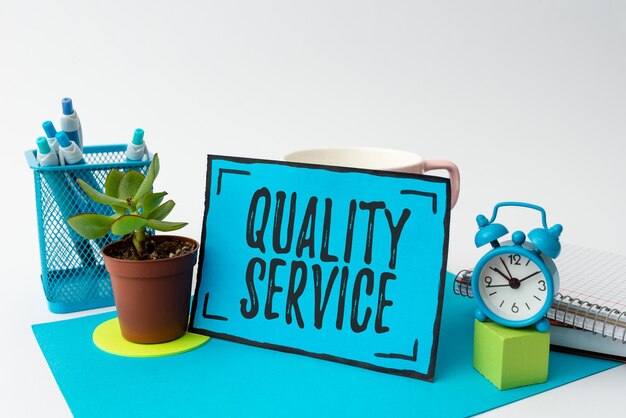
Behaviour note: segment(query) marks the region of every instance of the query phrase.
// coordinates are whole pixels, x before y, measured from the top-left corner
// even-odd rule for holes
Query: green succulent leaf
[[[98,203],[99,203],[111,206],[127,207],[127,202],[121,199],[114,197],[109,196],[96,190],[80,179],[77,179],[77,181],[80,186],[91,199]]]
[[[133,197],[132,201],[132,205],[136,207],[138,200],[151,191],[154,182],[158,174],[160,167],[159,159],[158,154],[154,154],[153,159],[149,168],[146,176]]]
[[[117,215],[124,215],[128,213],[127,208],[122,206],[117,206],[111,205],[111,207]]]
[[[168,200],[168,201],[159,206],[146,215],[148,219],[153,219],[161,221],[166,218],[175,206],[175,202],[172,200]]]
[[[118,188],[117,197],[126,200],[134,197],[145,178],[145,176],[137,171],[131,170],[126,172],[120,180]]]
[[[109,172],[105,181],[105,195],[116,198],[118,197],[118,190],[120,182],[124,174],[120,171],[114,169]]]
[[[189,223],[184,222],[171,222],[153,219],[147,221],[147,226],[155,230],[166,232],[181,229]]]
[[[106,235],[117,217],[116,215],[110,216],[101,215],[99,214],[88,213],[74,216],[67,219],[67,221],[71,228],[84,238],[89,239],[95,239],[100,238]]]
[[[113,169],[108,173],[105,183],[105,194],[111,197],[117,198],[120,181],[124,175],[121,171]],[[114,211],[119,214],[126,214],[127,208],[126,206],[121,206],[111,205]]]
[[[118,218],[113,222],[111,226],[111,230],[115,235],[122,236],[126,235],[145,226],[148,222],[148,220],[140,216],[134,215],[123,215]]]
[[[143,208],[143,214],[146,215],[153,211],[157,207],[160,205],[163,199],[167,194],[167,192],[163,192],[155,193],[150,192],[138,201],[138,207]]]

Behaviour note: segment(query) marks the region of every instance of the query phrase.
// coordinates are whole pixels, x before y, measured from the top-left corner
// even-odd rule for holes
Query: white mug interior
[[[325,165],[381,170],[400,172],[422,173],[424,159],[419,155],[411,152],[391,149],[359,147],[347,147],[343,148],[327,148],[311,149],[298,151],[288,154],[283,158],[287,161]]]

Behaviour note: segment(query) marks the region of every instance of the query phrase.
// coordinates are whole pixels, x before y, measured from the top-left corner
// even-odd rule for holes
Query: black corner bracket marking
[[[398,359],[416,362],[417,358],[418,348],[418,341],[416,338],[413,345],[412,354],[410,355],[401,354],[393,353],[375,353],[374,356],[381,358],[387,358]]]
[[[421,196],[428,197],[432,199],[432,210],[433,214],[437,214],[437,195],[434,193],[417,191],[415,190],[401,190],[400,194],[407,195],[416,195]]]
[[[250,175],[252,174],[248,171],[241,170],[227,169],[220,168],[218,172],[217,190],[216,194],[219,195],[221,191],[221,187],[222,179],[223,174],[233,174],[246,175]]]
[[[228,321],[228,318],[224,317],[225,316],[212,315],[207,313],[207,308],[210,294],[208,291],[205,295],[202,313],[203,318],[224,321]]]

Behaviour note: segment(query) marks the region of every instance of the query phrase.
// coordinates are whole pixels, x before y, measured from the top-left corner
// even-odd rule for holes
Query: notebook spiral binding
[[[557,293],[555,296],[552,306],[545,317],[557,323],[598,334],[610,338],[614,341],[619,340],[626,345],[626,311],[621,311],[617,309],[590,303],[580,299]],[[453,284],[453,290],[456,295],[473,298],[473,294],[471,286],[472,270],[461,270],[455,277]]]

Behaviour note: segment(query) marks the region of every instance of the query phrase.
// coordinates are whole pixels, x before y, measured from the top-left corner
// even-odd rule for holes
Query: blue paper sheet
[[[110,313],[33,326],[34,333],[62,392],[73,414],[78,417],[179,416],[243,417],[320,416],[466,416],[483,412],[616,366],[620,363],[554,352],[550,353],[549,380],[544,384],[503,391],[499,391],[472,368],[473,313],[474,301],[454,296],[449,289],[452,278],[449,274],[434,383],[375,372],[351,366],[214,339],[197,350],[176,356],[148,359],[119,358],[101,351],[92,344],[92,332],[101,323],[115,315]]]

